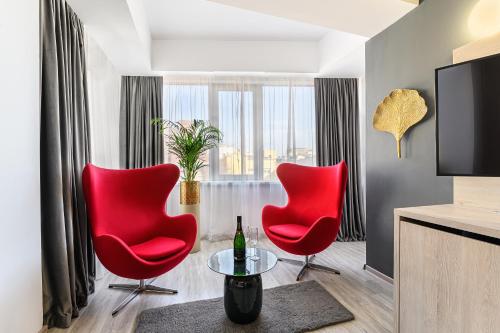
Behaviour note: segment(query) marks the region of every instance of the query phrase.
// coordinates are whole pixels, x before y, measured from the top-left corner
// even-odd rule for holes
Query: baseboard
[[[363,267],[363,269],[370,273],[387,282],[391,284],[393,284],[393,278],[390,277],[373,268],[366,264]]]

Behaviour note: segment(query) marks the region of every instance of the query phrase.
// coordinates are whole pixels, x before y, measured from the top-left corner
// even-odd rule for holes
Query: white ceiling
[[[416,6],[405,2],[418,0],[105,0],[67,0],[85,25],[87,31],[99,45],[121,74],[140,75],[170,71],[218,71],[251,72],[316,73],[323,75],[362,76],[364,65],[364,44],[367,39],[393,23]]]
[[[416,7],[419,1],[415,0],[208,0],[211,2],[219,3],[279,17],[283,17],[298,21],[305,22],[322,26],[367,37],[372,37],[380,32]]]
[[[216,40],[239,41],[319,41],[329,30],[328,28],[269,15],[203,0],[144,0],[144,5],[152,39],[161,40],[165,39],[174,40]]]

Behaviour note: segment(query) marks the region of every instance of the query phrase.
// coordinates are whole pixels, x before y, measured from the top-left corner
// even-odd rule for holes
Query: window
[[[197,84],[178,84],[174,85],[164,85],[163,93],[164,119],[170,120],[175,122],[179,121],[186,126],[190,124],[195,119],[199,119],[208,121],[208,86]],[[177,157],[169,153],[165,144],[165,150],[164,154],[166,163],[172,163],[177,164]],[[198,175],[199,180],[209,180],[209,167],[201,169]],[[202,157],[205,163],[209,164],[209,152]]]
[[[263,86],[263,93],[263,180],[271,180],[275,179],[275,172],[277,165],[283,162],[291,162],[311,166],[315,164],[315,147],[314,100],[314,90],[312,86]]]
[[[240,91],[230,90],[226,88],[217,87],[214,92],[217,104],[211,123],[217,125],[224,135],[223,141],[218,148],[218,154],[214,154],[213,159],[218,159],[212,163],[218,163],[218,172],[212,173],[213,179],[234,179],[253,178],[255,170],[253,145],[254,137],[253,119],[254,109],[254,95],[252,91]]]
[[[314,89],[312,80],[305,80],[238,78],[217,78],[200,80],[195,83],[191,80],[172,81],[166,78],[164,89],[164,118],[170,120],[183,122],[187,124],[194,119],[208,120],[222,131],[224,136],[222,143],[208,155],[204,157],[209,165],[199,174],[199,180],[253,180],[276,181],[276,167],[283,162],[291,162],[306,165],[315,165]],[[165,151],[166,162],[176,163],[175,159]]]

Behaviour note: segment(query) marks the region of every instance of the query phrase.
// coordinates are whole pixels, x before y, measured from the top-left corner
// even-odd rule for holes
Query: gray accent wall
[[[452,63],[452,50],[467,43],[472,40],[467,25],[468,16],[477,0],[425,0],[414,10],[366,43],[366,215],[367,223],[367,265],[389,276],[393,277],[393,208],[402,207],[448,203],[452,202],[452,179],[448,177],[437,177],[435,163],[435,120],[434,69]],[[419,90],[427,102],[429,110],[425,120],[409,131],[402,143],[402,160],[397,160],[396,145],[393,135],[373,130],[372,120],[376,107],[390,91],[397,88],[409,88]]]

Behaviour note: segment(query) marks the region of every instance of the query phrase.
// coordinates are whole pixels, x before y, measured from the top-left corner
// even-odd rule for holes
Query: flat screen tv
[[[497,55],[435,69],[436,110],[436,130],[437,174],[441,176],[482,176],[487,177],[500,176],[500,55]]]

